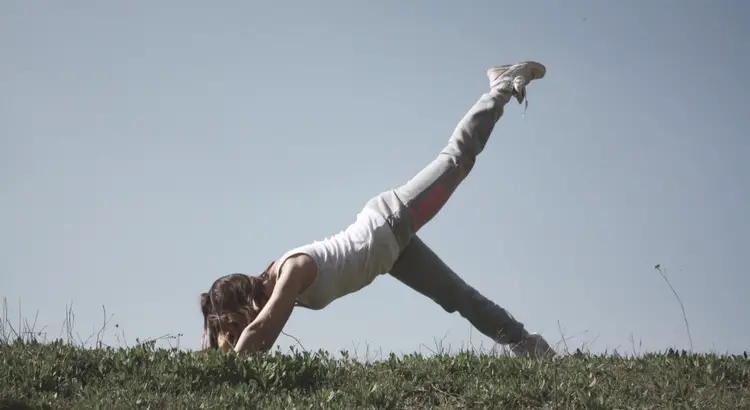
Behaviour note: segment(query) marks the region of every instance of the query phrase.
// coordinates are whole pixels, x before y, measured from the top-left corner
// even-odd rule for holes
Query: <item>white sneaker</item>
[[[526,98],[526,87],[531,81],[543,78],[546,73],[546,68],[543,64],[532,61],[526,61],[521,63],[490,67],[487,72],[490,82],[490,88],[493,90],[497,89],[509,91],[514,96],[515,96],[520,105]]]
[[[542,336],[536,333],[532,333],[519,343],[511,347],[513,351],[517,356],[523,356],[535,358],[547,357],[551,358],[556,356],[556,353]]]

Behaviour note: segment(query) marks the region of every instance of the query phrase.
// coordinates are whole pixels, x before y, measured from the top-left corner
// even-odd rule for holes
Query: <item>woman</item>
[[[324,308],[336,299],[367,286],[379,275],[387,273],[436,302],[447,312],[458,312],[481,332],[500,344],[509,345],[517,355],[554,356],[554,352],[541,336],[529,333],[507,311],[486,298],[465,282],[455,273],[415,234],[435,216],[474,166],[476,157],[482,152],[496,123],[503,114],[505,105],[514,97],[521,103],[526,99],[526,87],[531,81],[543,78],[547,68],[538,62],[523,62],[518,64],[493,67],[487,70],[490,88],[466,114],[437,158],[404,185],[380,194],[368,202],[351,225],[334,236],[290,250],[274,261],[258,276],[232,274],[217,279],[208,291],[200,296],[204,320],[204,347],[241,352],[265,351],[272,347],[296,305],[316,310]]]

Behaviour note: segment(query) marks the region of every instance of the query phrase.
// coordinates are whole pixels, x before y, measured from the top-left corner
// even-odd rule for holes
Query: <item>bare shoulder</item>
[[[275,263],[276,271],[278,272],[277,283],[284,282],[291,282],[292,286],[298,287],[301,292],[308,288],[314,282],[317,275],[318,268],[316,263],[309,255],[302,253],[287,257],[284,261],[278,260]]]

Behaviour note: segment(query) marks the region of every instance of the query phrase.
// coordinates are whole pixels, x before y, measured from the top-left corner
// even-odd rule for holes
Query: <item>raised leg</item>
[[[526,86],[530,81],[542,78],[546,71],[544,66],[535,62],[526,62],[517,64],[490,68],[487,73],[490,81],[490,91],[482,95],[459,122],[448,142],[436,158],[405,184],[395,189],[384,192],[370,200],[366,206],[376,210],[386,217],[403,251],[412,237],[440,211],[456,189],[473,168],[477,157],[483,150],[497,122],[501,117],[509,100],[514,97],[521,103],[526,96]]]

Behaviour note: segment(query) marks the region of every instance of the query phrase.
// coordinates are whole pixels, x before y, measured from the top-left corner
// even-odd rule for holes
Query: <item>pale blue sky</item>
[[[630,337],[643,340],[643,351],[688,346],[679,306],[653,266],[662,264],[685,303],[696,349],[737,352],[750,343],[750,217],[748,38],[749,3],[741,1],[452,1],[200,2],[196,1],[54,2],[11,0],[0,3],[0,293],[31,318],[36,310],[51,336],[58,336],[66,304],[73,302],[79,333],[87,336],[102,319],[103,304],[130,340],[183,332],[183,347],[197,348],[202,330],[198,298],[218,275],[234,272],[256,273],[287,249],[333,234],[346,226],[371,196],[405,181],[436,155],[463,114],[487,87],[486,67],[534,58],[548,66],[546,78],[529,86],[530,109],[511,103],[472,174],[422,236],[460,275],[521,320],[557,343],[559,320],[574,347],[587,343],[594,350],[631,347]],[[456,349],[470,342],[489,344],[457,314],[451,315],[386,275],[361,292],[335,302],[323,311],[296,310],[286,329],[310,349],[381,349],[385,352],[412,352],[439,339]],[[282,335],[279,342],[284,348],[296,342]]]

